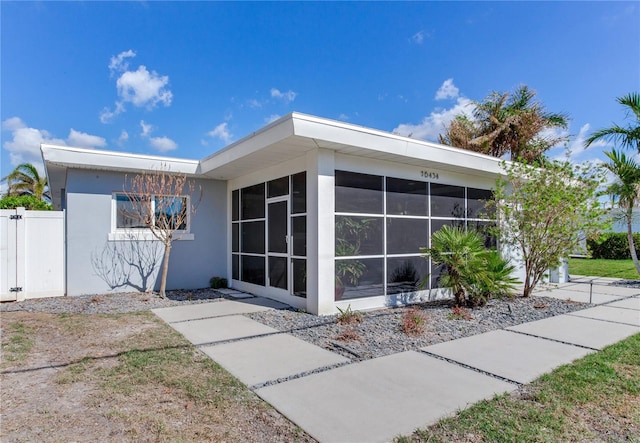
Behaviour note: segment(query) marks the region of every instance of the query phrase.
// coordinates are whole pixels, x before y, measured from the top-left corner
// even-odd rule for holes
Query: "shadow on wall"
[[[91,257],[92,266],[97,275],[113,290],[123,288],[129,288],[136,291],[145,292],[153,290],[158,276],[163,253],[162,243],[155,241],[145,241],[132,236],[130,240],[124,241],[107,241],[102,249],[92,252]]]

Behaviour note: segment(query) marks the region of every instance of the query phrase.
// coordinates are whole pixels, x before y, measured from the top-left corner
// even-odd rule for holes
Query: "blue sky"
[[[47,142],[120,151],[200,159],[289,112],[296,111],[435,141],[450,117],[469,108],[469,100],[480,100],[492,91],[510,91],[522,83],[531,86],[549,111],[567,113],[572,120],[568,132],[576,161],[602,157],[603,144],[582,152],[582,139],[594,129],[625,122],[625,114],[614,98],[640,89],[640,4],[636,2],[395,2],[358,3],[74,2],[2,2],[1,7],[1,173],[4,177],[19,161],[41,163],[39,143]]]

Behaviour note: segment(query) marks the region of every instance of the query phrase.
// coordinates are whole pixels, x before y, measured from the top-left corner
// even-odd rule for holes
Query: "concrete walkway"
[[[249,319],[241,314],[285,307],[284,305],[262,298],[250,298],[158,309],[154,312],[265,400],[320,442],[385,442],[431,424],[442,418],[483,399],[512,390],[559,366],[640,332],[640,289],[598,286],[580,282],[550,287],[535,294],[577,301],[590,297],[598,306],[508,328],[383,357],[354,363],[349,359]]]

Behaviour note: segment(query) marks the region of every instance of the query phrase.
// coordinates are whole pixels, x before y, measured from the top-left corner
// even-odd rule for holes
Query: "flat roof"
[[[65,187],[67,168],[135,172],[163,169],[203,178],[228,180],[305,155],[307,151],[321,148],[335,151],[336,153],[394,162],[480,176],[501,174],[501,159],[470,151],[416,139],[361,126],[294,112],[271,123],[218,151],[200,160],[194,160],[111,151],[42,144],[41,150],[54,200],[60,202],[60,189]]]

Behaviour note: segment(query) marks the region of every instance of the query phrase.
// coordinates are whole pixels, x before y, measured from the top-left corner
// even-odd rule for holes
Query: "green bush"
[[[0,209],[14,209],[18,207],[23,207],[29,210],[53,210],[52,205],[42,200],[38,200],[35,196],[29,195],[22,195],[20,196],[7,196],[1,199],[0,200]]]
[[[210,287],[214,289],[220,289],[227,288],[228,282],[226,278],[218,277],[212,277],[210,280]]]
[[[618,260],[625,259],[630,259],[631,257],[627,235],[627,233],[604,233],[587,240],[587,248],[592,258],[597,259],[614,259]],[[640,233],[634,233],[634,241],[636,251],[640,257]]]

